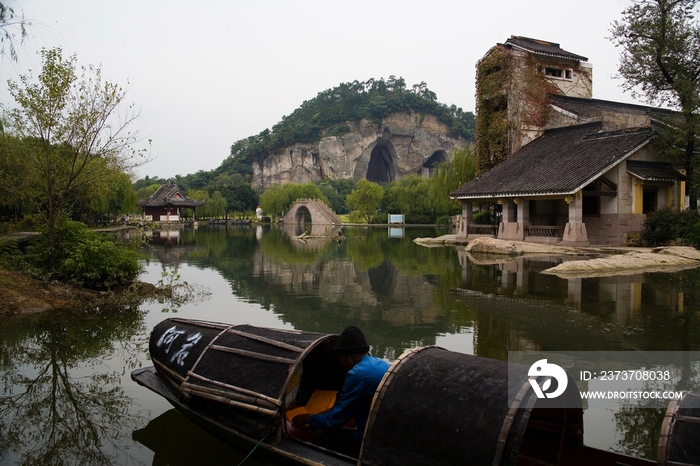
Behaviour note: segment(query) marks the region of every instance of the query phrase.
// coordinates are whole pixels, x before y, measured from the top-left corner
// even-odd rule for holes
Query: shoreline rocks
[[[614,275],[625,275],[643,272],[675,272],[700,266],[700,251],[690,247],[681,247],[674,246],[668,247],[654,248],[650,251],[641,250],[581,261],[568,261],[546,270],[541,273],[555,275],[563,278],[576,277],[598,277]]]
[[[515,257],[527,255],[566,256],[584,256],[588,258],[579,260],[570,259],[541,273],[556,275],[562,278],[578,278],[633,274],[647,272],[671,272],[700,267],[700,251],[692,247],[674,246],[651,248],[627,247],[570,247],[547,244],[500,240],[489,237],[480,237],[470,241],[464,250],[471,255],[499,257]],[[458,246],[465,243],[457,242],[454,234],[436,238],[418,238],[413,241],[425,246],[454,245]]]

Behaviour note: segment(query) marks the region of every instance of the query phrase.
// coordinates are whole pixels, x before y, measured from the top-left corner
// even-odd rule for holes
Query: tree
[[[29,168],[26,164],[20,163],[24,156],[25,147],[22,140],[16,137],[0,132],[0,190],[3,194],[0,197],[0,205],[12,209],[16,209],[26,202],[26,197],[22,193],[15,189],[17,183],[29,176]]]
[[[225,198],[221,194],[218,190],[212,194],[210,202],[208,202],[209,208],[210,216],[216,218],[225,218],[227,210],[227,203]]]
[[[155,193],[162,185],[158,183],[153,183],[153,184],[141,186],[140,188],[133,188],[137,190],[135,196],[137,200],[144,199],[149,196]],[[187,197],[192,197],[191,195]]]
[[[148,161],[146,150],[135,151],[131,146],[138,142],[138,131],[129,131],[138,115],[131,104],[124,110],[125,91],[116,84],[103,81],[100,68],[83,67],[80,79],[76,73],[76,57],[63,58],[61,48],[42,49],[42,70],[35,83],[31,74],[20,76],[20,82],[9,81],[9,92],[20,106],[9,113],[9,126],[13,134],[25,142],[24,155],[8,162],[26,164],[29,175],[19,180],[12,188],[31,201],[42,218],[45,225],[50,254],[48,267],[51,272],[55,269],[56,249],[60,241],[55,236],[56,229],[66,218],[74,198],[72,194],[78,190],[97,188],[103,180],[118,172],[125,172]]]
[[[265,213],[276,219],[281,216],[288,205],[283,185],[274,185],[265,189],[265,190],[260,196],[260,204]]]
[[[380,185],[364,179],[358,181],[355,189],[348,195],[346,203],[352,209],[356,210],[368,224],[376,214],[377,208],[380,204],[384,195],[384,191]]]
[[[61,313],[45,312],[5,327],[0,338],[0,354],[3,360],[3,376],[0,380],[0,418],[4,419],[0,435],[0,463],[57,465],[62,464],[107,465],[134,463],[134,458],[129,456],[133,432],[145,423],[141,417],[132,413],[133,398],[121,385],[123,367],[107,363],[118,353],[124,368],[132,370],[140,366],[145,349],[137,336],[145,327],[143,311],[136,300],[125,305],[100,304],[92,309]],[[86,372],[84,368],[92,364],[98,367]]]
[[[432,216],[429,194],[430,180],[419,175],[415,174],[406,176],[401,179],[394,182],[389,190],[389,195],[393,201],[393,207],[398,211],[393,213],[402,213],[406,215],[407,223],[425,223],[415,221],[414,216],[424,216],[424,220]]]
[[[137,212],[136,201],[136,194],[133,189],[130,176],[122,172],[115,172],[109,176],[102,179],[98,187],[85,186],[81,189],[74,190],[69,201],[71,205],[70,216],[72,220],[81,221],[88,224],[96,224],[103,221],[116,221],[119,214],[128,214]]]
[[[225,199],[228,211],[239,212],[243,212],[249,210],[254,210],[258,204],[258,196],[252,188],[249,182],[241,175],[237,173],[231,174],[222,173],[215,178],[208,186],[210,192],[217,189]]]
[[[353,190],[356,184],[355,180],[349,179],[343,179],[331,180],[327,179],[325,180],[317,181],[316,183],[320,190],[328,199],[330,203],[329,205],[336,214],[347,214],[348,210],[346,204],[346,198]]]
[[[698,187],[694,167],[697,155],[696,142],[699,132],[700,116],[698,112],[700,108],[700,26],[693,16],[697,0],[639,0],[623,11],[623,20],[613,22],[611,30],[613,43],[622,49],[618,72],[625,80],[623,88],[634,96],[640,96],[653,105],[668,105],[679,110],[682,116],[682,123],[674,124],[682,142],[682,159],[689,185],[690,209],[697,210]]]
[[[196,210],[197,218],[206,218],[214,216],[211,210],[211,201],[210,197],[208,193],[205,189],[198,190],[194,190],[194,189],[187,192],[187,196],[193,199],[200,201],[205,201],[203,205]],[[186,209],[187,212],[191,209]]]
[[[474,151],[470,146],[454,151],[451,155],[449,163],[442,163],[437,166],[430,181],[430,197],[434,209],[440,214],[456,214],[461,210],[459,206],[454,200],[450,199],[450,193],[474,178],[475,174],[475,158]]]
[[[27,35],[26,28],[28,24],[25,20],[23,15],[17,15],[12,8],[0,2],[0,55],[6,55],[5,45],[6,45],[11,59],[16,62],[17,60],[17,54],[15,46],[15,42],[19,33],[20,44]]]
[[[131,179],[126,173],[119,173],[111,181],[109,185],[109,195],[107,199],[107,210],[114,216],[115,220],[118,215],[138,212],[136,203],[137,199],[131,183]]]

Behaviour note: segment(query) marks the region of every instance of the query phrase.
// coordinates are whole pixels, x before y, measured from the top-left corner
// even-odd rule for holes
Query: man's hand
[[[307,413],[303,413],[295,416],[292,420],[292,426],[295,428],[300,428],[305,426],[309,424],[310,420],[311,414]]]

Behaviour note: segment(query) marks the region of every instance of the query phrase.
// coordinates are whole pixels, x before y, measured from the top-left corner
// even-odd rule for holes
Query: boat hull
[[[357,460],[295,439],[289,438],[282,439],[278,444],[273,444],[269,438],[257,439],[245,435],[216,420],[216,414],[207,409],[192,407],[165,378],[160,376],[154,367],[148,367],[133,371],[131,376],[134,381],[166,399],[169,403],[186,417],[201,428],[244,454],[248,453],[255,449],[254,454],[256,458],[266,461],[271,461],[275,464],[317,466],[347,466],[357,464]]]
[[[339,336],[170,318],[157,325],[152,332],[149,349],[154,366],[133,371],[132,380],[163,397],[191,421],[245,454],[254,450],[256,457],[268,459],[275,464],[290,464],[340,466],[464,466],[522,466],[605,465],[650,466],[656,462],[583,446],[583,410],[575,382],[561,396],[567,400],[566,408],[535,397],[528,379],[527,367],[511,367],[505,362],[450,351],[437,347],[416,348],[403,354],[391,365],[375,393],[359,460],[298,439],[288,422],[296,409],[310,409],[316,393],[341,390],[345,373],[332,349]],[[690,438],[682,433],[688,430],[668,427],[669,451],[678,449],[673,437]]]

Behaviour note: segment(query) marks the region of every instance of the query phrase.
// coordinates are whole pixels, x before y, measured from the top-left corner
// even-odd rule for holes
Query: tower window
[[[564,69],[553,67],[545,67],[544,70],[545,75],[551,77],[570,80],[572,79],[572,69]]]

